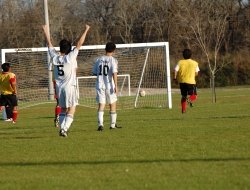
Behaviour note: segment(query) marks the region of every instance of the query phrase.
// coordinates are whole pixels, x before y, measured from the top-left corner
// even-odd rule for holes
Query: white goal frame
[[[168,104],[168,108],[172,110],[172,98],[171,81],[170,66],[169,47],[169,43],[167,42],[157,42],[153,43],[142,43],[122,44],[116,44],[117,49],[120,48],[128,48],[139,47],[144,48],[159,47],[163,47],[164,49],[164,61],[166,65],[166,83],[167,87],[166,92],[167,93],[166,100]],[[48,47],[43,47],[39,48],[26,48],[6,49],[1,49],[1,59],[2,63],[6,63],[6,56],[4,56],[8,53],[35,52],[44,52],[48,51]],[[48,90],[48,100],[53,100],[54,94],[53,84],[52,81],[52,71],[48,71],[48,83],[49,81]],[[88,45],[84,46],[81,46],[80,50],[84,50],[105,49],[105,45]],[[56,50],[59,51],[59,47],[55,47]],[[138,87],[138,91],[139,93],[139,89]],[[135,106],[136,108],[136,104],[135,102]]]

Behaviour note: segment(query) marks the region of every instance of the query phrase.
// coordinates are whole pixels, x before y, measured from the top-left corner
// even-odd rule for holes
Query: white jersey
[[[58,98],[60,107],[66,108],[78,105],[78,100],[76,82],[76,77],[77,61],[76,59],[79,51],[76,48],[68,54],[63,56],[59,55],[55,50],[54,48],[49,48],[49,53],[51,57],[53,66],[54,68],[54,78],[56,82],[56,91]],[[50,65],[49,68],[50,70]]]
[[[76,48],[68,54],[63,56],[61,56],[56,52],[54,48],[49,48],[49,52],[50,56],[52,59],[52,63],[54,66],[54,76],[57,86],[67,86],[69,85],[76,86],[76,77],[77,61],[76,59],[79,51]]]
[[[106,56],[102,56],[96,60],[95,64],[93,68],[93,74],[97,76],[96,87],[96,89],[114,89],[115,85],[114,86],[113,74],[118,72],[118,63],[116,59],[114,57],[104,55]]]

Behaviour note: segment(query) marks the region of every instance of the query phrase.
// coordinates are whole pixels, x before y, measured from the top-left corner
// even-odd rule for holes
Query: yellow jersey
[[[175,68],[175,70],[177,73],[177,78],[179,83],[185,83],[192,84],[196,84],[195,77],[196,75],[199,71],[198,63],[195,61],[191,59],[183,59],[178,62]]]
[[[11,84],[16,82],[16,75],[14,73],[10,72],[2,72],[0,75],[0,92],[2,95],[6,95],[13,94],[14,92],[14,90],[12,86],[13,85]]]

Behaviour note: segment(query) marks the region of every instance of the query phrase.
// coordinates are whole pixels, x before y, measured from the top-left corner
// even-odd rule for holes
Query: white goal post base
[[[170,70],[169,47],[168,42],[157,42],[155,43],[145,43],[117,44],[114,56],[118,61],[119,82],[120,88],[123,86],[122,94],[118,94],[118,108],[124,109],[137,107],[165,107],[172,108],[171,81]],[[2,63],[9,62],[12,64],[12,71],[17,75],[17,81],[19,104],[19,108],[23,108],[47,102],[55,102],[50,100],[54,93],[51,75],[53,71],[48,71],[48,50],[47,46],[42,48],[28,48],[6,49],[1,49],[1,57]],[[105,54],[105,45],[90,45],[81,47],[78,56],[78,67],[77,75],[82,82],[79,85],[79,89],[83,89],[86,84],[90,79],[84,78],[80,79],[80,77],[87,77],[92,75],[92,68],[97,57]],[[85,103],[84,96],[88,91],[79,91],[80,105],[90,107],[96,108],[96,103]],[[144,97],[139,96],[139,92],[142,88],[146,94]],[[59,47],[54,48],[59,52]],[[92,86],[92,87],[95,92],[95,86]],[[95,95],[91,98],[95,100]],[[86,90],[90,91],[90,87]],[[125,93],[130,93],[129,95]]]

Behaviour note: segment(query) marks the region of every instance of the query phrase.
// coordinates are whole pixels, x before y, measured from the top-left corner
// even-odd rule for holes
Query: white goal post
[[[146,107],[165,107],[172,108],[171,81],[170,69],[169,46],[169,42],[157,42],[155,43],[142,43],[120,44],[116,44],[117,48],[114,55],[118,59],[119,88],[123,88],[123,92],[128,92],[129,87],[129,94],[118,94],[118,109]],[[12,64],[12,71],[16,74],[17,78],[19,105],[20,108],[28,107],[36,104],[40,104],[46,102],[55,102],[50,100],[54,93],[51,76],[52,71],[48,71],[47,47],[43,47],[41,48],[28,48],[6,49],[1,49],[1,59],[2,63],[9,62]],[[84,89],[85,83],[90,83],[92,69],[94,62],[97,58],[105,53],[105,45],[90,45],[81,47],[78,56],[78,67],[77,75],[80,82],[78,87]],[[95,102],[90,106],[83,101],[83,92],[79,91],[80,105],[97,108]],[[142,88],[146,93],[146,95],[142,97],[139,96],[139,92]],[[59,47],[54,48],[59,52]],[[96,87],[92,85],[94,91]],[[95,99],[95,95],[91,98]],[[89,88],[85,90],[91,90]]]

